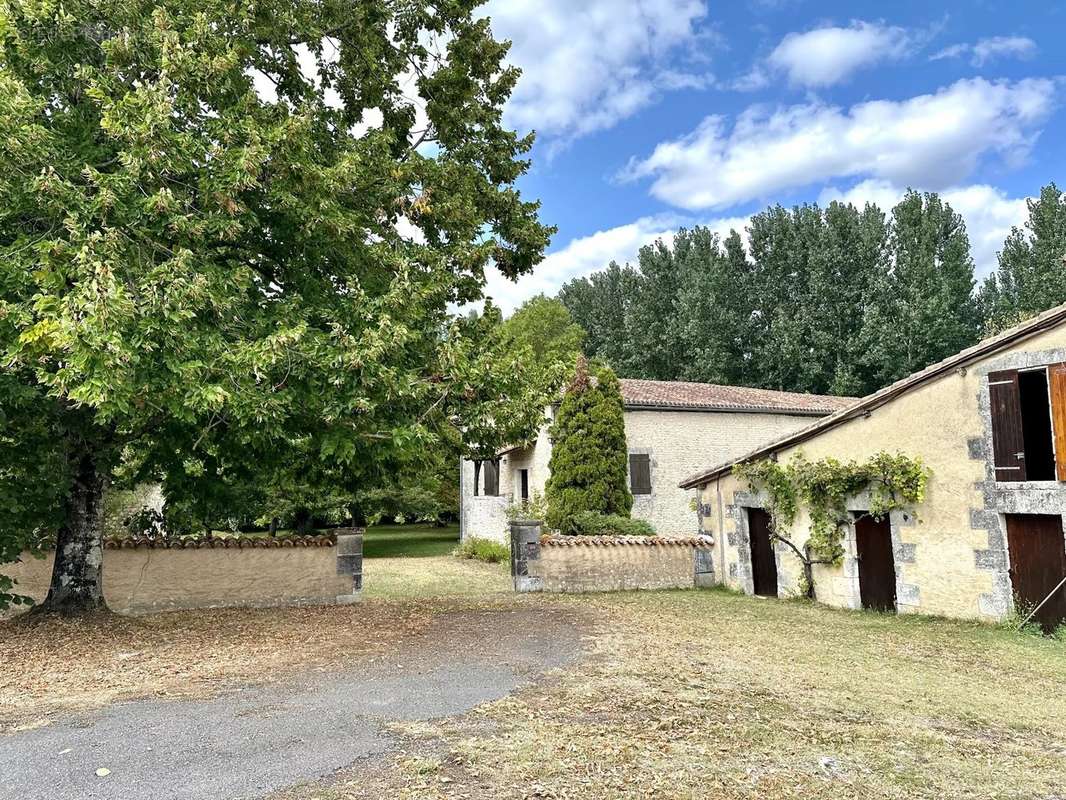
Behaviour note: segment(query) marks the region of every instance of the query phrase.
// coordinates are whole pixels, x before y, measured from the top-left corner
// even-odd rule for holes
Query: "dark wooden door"
[[[1047,596],[1066,575],[1066,556],[1061,515],[1006,515],[1011,580],[1020,611],[1026,615]],[[1035,618],[1048,633],[1066,620],[1066,589],[1060,588],[1050,600],[1040,609]]]
[[[896,577],[890,523],[887,517],[878,520],[868,516],[863,516],[857,520],[855,525],[859,583],[861,604],[864,609],[880,611],[896,611]]]
[[[771,537],[771,517],[764,509],[748,508],[749,533],[754,591],[756,595],[774,597],[778,596],[778,582],[776,558]]]

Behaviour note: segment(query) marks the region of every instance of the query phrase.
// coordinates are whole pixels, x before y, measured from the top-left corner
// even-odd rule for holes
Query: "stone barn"
[[[690,536],[698,530],[693,508],[694,491],[679,488],[678,482],[707,461],[708,456],[724,460],[742,454],[757,445],[803,427],[854,402],[856,398],[845,398],[698,383],[621,379],[630,470],[630,487],[634,496],[633,517],[648,520],[662,536]],[[555,407],[546,409],[546,421],[532,446],[504,451],[494,460],[461,462],[460,531],[463,539],[473,536],[507,541],[508,522],[506,508],[543,492],[549,473],[551,446],[549,430]]]
[[[1051,595],[1037,617],[1047,628],[1066,620],[1066,543],[1063,526],[1066,504],[1066,309],[1064,304],[929,367],[805,427],[763,444],[738,459],[707,456],[707,467],[682,480],[681,488],[699,492],[697,515],[700,531],[713,537],[716,580],[749,593],[784,596],[801,592],[802,561],[784,543],[770,536],[766,494],[735,475],[733,464],[767,458],[786,463],[800,451],[809,461],[830,457],[861,462],[879,452],[899,453],[922,460],[931,470],[925,498],[911,513],[899,508],[880,520],[863,513],[869,500],[861,495],[847,499],[852,521],[843,533],[844,558],[838,564],[814,566],[816,599],[835,606],[995,620],[1032,609]],[[799,546],[810,536],[811,517],[801,509],[786,537]]]

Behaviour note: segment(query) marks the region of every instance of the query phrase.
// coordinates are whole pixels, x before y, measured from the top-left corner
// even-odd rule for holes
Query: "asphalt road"
[[[580,645],[579,631],[569,619],[537,614],[533,625],[529,613],[500,611],[448,615],[433,631],[411,640],[381,660],[353,665],[343,671],[302,676],[299,680],[230,691],[208,700],[146,700],[121,703],[100,710],[61,717],[46,727],[0,736],[0,800],[58,800],[92,798],[115,800],[232,800],[262,797],[288,786],[330,774],[361,759],[386,752],[391,744],[381,724],[398,720],[424,720],[459,714],[477,705],[504,696],[546,669],[565,665],[577,657]],[[100,767],[110,772],[98,777]]]

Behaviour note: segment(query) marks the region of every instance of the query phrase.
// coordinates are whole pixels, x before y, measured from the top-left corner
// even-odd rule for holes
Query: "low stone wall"
[[[539,537],[533,534],[540,531],[527,522],[513,528],[512,565],[516,591],[578,592],[599,592],[625,590],[693,588],[709,586],[715,583],[712,560],[713,540],[709,537],[671,538],[649,537],[596,537],[574,536]]]
[[[105,541],[102,570],[105,600],[113,611],[134,614],[165,610],[235,606],[269,606],[349,603],[358,600],[362,582],[362,530],[341,528],[335,536],[294,537],[282,539],[218,539],[193,542],[159,542],[131,539]],[[41,558],[25,553],[19,563],[0,566],[1,570],[16,581],[14,592],[41,601],[48,594],[54,551]]]

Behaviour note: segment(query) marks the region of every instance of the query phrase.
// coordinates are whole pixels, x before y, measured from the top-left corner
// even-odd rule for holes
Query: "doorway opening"
[[[886,612],[896,612],[896,574],[890,522],[887,516],[878,520],[865,514],[855,521],[856,553],[861,606],[865,609]]]
[[[776,559],[771,532],[771,518],[768,512],[760,508],[748,508],[748,525],[751,555],[751,562],[753,582],[753,594],[761,596],[778,597],[778,579]]]
[[[1037,370],[1024,371],[1018,372],[1018,383],[1021,412],[1026,479],[1032,481],[1053,481],[1056,477],[1055,460],[1047,370],[1042,368]]]

